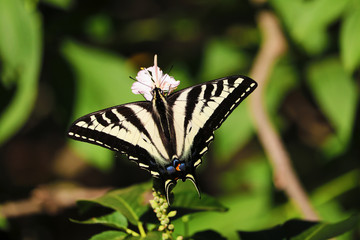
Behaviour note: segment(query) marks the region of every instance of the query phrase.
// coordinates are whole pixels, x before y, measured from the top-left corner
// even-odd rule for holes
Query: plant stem
[[[303,213],[306,219],[313,220],[318,220],[319,218],[312,206],[308,196],[297,176],[292,166],[289,155],[279,135],[276,131],[271,122],[264,104],[265,86],[275,62],[286,50],[286,42],[277,19],[273,13],[266,11],[261,11],[258,15],[257,19],[264,41],[256,58],[249,75],[258,81],[258,88],[251,97],[250,103],[255,122],[256,127],[260,141],[263,145],[264,149],[274,168],[274,181],[277,188],[284,190],[288,197],[294,201]]]
[[[145,231],[141,222],[138,222],[138,227],[141,237],[145,237],[146,235]]]
[[[135,231],[134,231],[130,229],[126,228],[126,233],[131,234],[133,236],[139,236],[140,234]]]

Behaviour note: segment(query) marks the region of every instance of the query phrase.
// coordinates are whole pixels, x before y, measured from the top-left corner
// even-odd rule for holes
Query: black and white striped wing
[[[168,101],[169,105],[172,106],[174,123],[174,127],[176,135],[176,151],[180,159],[189,159],[194,168],[201,164],[201,157],[207,152],[209,143],[213,140],[213,134],[216,129],[220,127],[223,122],[236,107],[257,87],[257,83],[253,80],[244,76],[232,76],[208,82],[184,89],[169,96]]]
[[[121,105],[94,112],[77,119],[70,127],[68,134],[73,139],[98,145],[128,155],[128,158],[138,163],[139,167],[150,171],[153,176],[158,176],[158,165],[167,165],[169,157],[167,152],[160,140],[161,138],[159,134],[158,128],[152,116],[152,107],[151,102],[138,102]]]

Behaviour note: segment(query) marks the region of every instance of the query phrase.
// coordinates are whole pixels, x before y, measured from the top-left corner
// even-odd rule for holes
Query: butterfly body
[[[155,177],[163,180],[167,200],[172,187],[180,179],[184,181],[188,179],[193,183],[199,193],[194,170],[201,164],[201,157],[208,151],[208,146],[214,137],[213,133],[229,115],[257,86],[256,82],[247,77],[236,75],[203,83],[166,95],[160,88],[155,87],[152,93],[153,97],[151,101],[145,101],[130,103],[109,108],[86,115],[75,121],[70,128],[68,135],[74,139],[95,144],[126,154],[129,159],[137,163],[139,167],[149,171]]]

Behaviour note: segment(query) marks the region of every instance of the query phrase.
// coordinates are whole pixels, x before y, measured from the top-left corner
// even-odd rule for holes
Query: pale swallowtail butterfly
[[[203,83],[166,95],[162,89],[155,87],[152,92],[153,96],[152,101],[142,101],[125,104],[112,107],[88,114],[78,119],[71,126],[67,135],[73,139],[98,145],[127,155],[130,160],[136,162],[140,168],[147,170],[156,178],[162,180],[167,201],[169,202],[169,195],[171,190],[176,184],[179,179],[184,180],[189,179],[194,185],[200,197],[198,185],[196,179],[195,170],[202,162],[201,158],[208,150],[208,146],[214,138],[214,132],[237,106],[257,87],[257,83],[249,77],[235,75]]]

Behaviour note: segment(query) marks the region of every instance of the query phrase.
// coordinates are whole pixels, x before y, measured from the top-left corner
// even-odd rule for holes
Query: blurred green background
[[[151,66],[154,54],[158,54],[160,67],[181,82],[179,89],[198,83],[234,74],[248,74],[263,38],[256,23],[256,14],[263,9],[273,11],[278,18],[289,46],[287,52],[275,65],[267,87],[265,99],[267,109],[288,150],[296,170],[321,218],[327,221],[340,221],[360,209],[359,174],[360,154],[359,84],[360,48],[360,2],[356,0],[272,0],[259,4],[246,0],[170,1],[136,0],[132,1],[28,0],[0,0],[0,204],[29,197],[32,190],[43,184],[65,181],[91,187],[124,187],[150,179],[150,175],[123,157],[99,147],[66,139],[67,129],[71,122],[83,115],[103,108],[144,99],[131,93],[130,87],[139,68]],[[200,213],[191,220],[190,232],[212,228],[231,238],[230,232],[236,230],[255,230],[273,226],[295,217],[301,217],[301,212],[273,185],[272,170],[257,138],[247,101],[244,101],[215,134],[215,139],[198,172],[201,190],[218,198],[230,209],[228,213]],[[40,214],[8,219],[1,226],[3,239],[86,239],[96,231],[93,226],[78,226],[67,219],[76,215],[76,208],[70,208],[54,215]],[[337,239],[360,239],[360,233],[356,230]],[[176,231],[182,231],[179,223]]]

